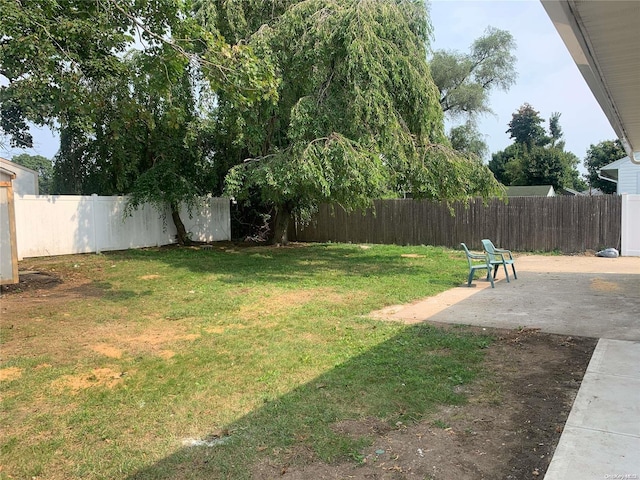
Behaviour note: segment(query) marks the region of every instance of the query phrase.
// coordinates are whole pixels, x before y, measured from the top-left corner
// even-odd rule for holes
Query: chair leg
[[[475,270],[470,270],[468,278],[468,285],[470,288],[473,279],[474,271]]]
[[[493,278],[495,279],[497,275],[497,272],[499,268],[499,265],[495,265],[494,267]]]
[[[517,280],[517,276],[515,266],[516,265],[512,264],[512,268],[515,280],[516,278]]]
[[[507,283],[511,283],[510,282],[508,271],[506,266],[507,265],[503,263],[503,267],[505,272],[506,278]]]

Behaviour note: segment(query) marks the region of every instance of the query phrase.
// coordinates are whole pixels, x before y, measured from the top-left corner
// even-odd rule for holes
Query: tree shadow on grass
[[[264,461],[284,467],[316,461],[331,463],[352,459],[356,464],[362,448],[372,442],[373,437],[348,435],[336,428],[336,423],[345,420],[378,419],[390,428],[415,422],[439,405],[461,404],[466,399],[459,393],[460,385],[470,382],[478,372],[484,349],[491,341],[489,337],[470,333],[456,328],[445,330],[422,324],[403,329],[401,333],[342,363],[311,381],[279,397],[265,401],[264,406],[239,419],[222,430],[192,441],[192,446],[184,446],[171,455],[130,475],[128,479],[235,479],[252,478],[254,469]],[[295,452],[306,452],[302,457]]]

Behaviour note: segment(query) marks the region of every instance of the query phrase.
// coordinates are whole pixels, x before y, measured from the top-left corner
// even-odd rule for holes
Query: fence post
[[[96,207],[97,199],[98,195],[94,193],[91,196],[92,200],[91,205],[92,212],[91,216],[92,220],[92,226],[91,230],[94,240],[94,250],[96,254],[100,252],[98,241],[97,227],[96,212]]]
[[[621,256],[640,256],[640,225],[637,221],[640,215],[640,195],[622,194],[621,223]]]

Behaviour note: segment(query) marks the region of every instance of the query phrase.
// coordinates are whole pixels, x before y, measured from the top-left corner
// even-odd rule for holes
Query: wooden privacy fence
[[[347,213],[339,206],[322,205],[310,225],[294,225],[290,237],[298,241],[313,242],[369,243],[408,245],[435,245],[456,248],[464,241],[472,249],[481,249],[481,239],[490,237],[496,245],[518,251],[559,251],[565,253],[581,252],[609,247],[620,249],[621,229],[621,199],[618,195],[595,196],[519,197],[509,199],[508,204],[493,198],[485,206],[481,199],[448,205],[425,200],[399,199],[374,201],[374,210]]]

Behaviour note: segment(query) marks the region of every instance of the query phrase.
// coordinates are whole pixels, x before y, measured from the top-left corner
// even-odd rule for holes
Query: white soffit
[[[640,163],[640,0],[541,0],[542,4],[573,58],[584,78],[634,163]]]

